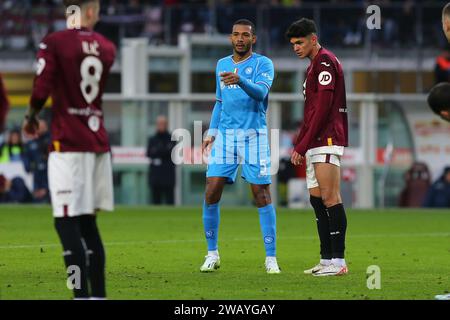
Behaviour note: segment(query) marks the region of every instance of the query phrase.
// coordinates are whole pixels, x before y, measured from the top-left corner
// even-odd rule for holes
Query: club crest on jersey
[[[332,80],[332,78],[331,74],[327,71],[323,71],[319,74],[318,79],[319,83],[324,86],[330,84]]]
[[[265,236],[264,239],[264,243],[269,244],[273,243],[274,239],[272,236]]]
[[[251,67],[247,67],[245,70],[245,73],[248,75],[252,73],[253,69]]]
[[[98,116],[93,115],[89,117],[88,121],[88,125],[90,129],[94,132],[97,132],[99,130],[100,126],[100,120]]]

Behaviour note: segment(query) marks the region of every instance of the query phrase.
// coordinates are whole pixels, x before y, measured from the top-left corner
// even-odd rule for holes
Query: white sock
[[[325,266],[329,266],[332,262],[332,260],[330,259],[320,259],[320,264],[324,265]]]
[[[346,264],[345,259],[335,258],[332,259],[332,264],[336,266],[341,267],[346,266]]]
[[[277,262],[276,257],[272,256],[267,256],[266,259],[266,263],[268,261],[272,261],[276,262],[276,260]]]
[[[214,250],[212,251],[208,251],[208,255],[212,255],[219,256],[219,254],[218,250]]]

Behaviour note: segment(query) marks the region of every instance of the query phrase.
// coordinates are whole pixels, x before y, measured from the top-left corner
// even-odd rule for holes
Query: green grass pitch
[[[278,242],[277,253],[282,275],[266,275],[264,268],[264,249],[260,234],[258,214],[256,208],[232,208],[223,206],[221,212],[221,225],[219,233],[219,246],[221,257],[221,268],[215,273],[203,274],[198,271],[207,250],[202,229],[201,208],[138,207],[134,208],[118,207],[114,213],[101,213],[98,221],[107,252],[107,290],[109,299],[341,299],[433,299],[435,295],[450,291],[450,212],[443,210],[348,210],[347,255],[349,274],[343,277],[314,277],[303,274],[303,270],[317,264],[319,244],[312,210],[297,210],[279,209],[277,215]],[[70,299],[72,295],[65,285],[65,275],[60,246],[53,225],[50,207],[20,206],[1,206],[0,211],[0,299]],[[381,273],[381,289],[367,289],[367,268],[372,265],[380,266]]]

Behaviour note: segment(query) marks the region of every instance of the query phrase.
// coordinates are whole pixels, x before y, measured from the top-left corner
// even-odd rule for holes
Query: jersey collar
[[[243,60],[238,62],[235,62],[233,58],[233,55],[231,55],[231,59],[235,66],[236,65],[237,65],[247,61],[254,56],[255,53],[253,52],[250,56]]]

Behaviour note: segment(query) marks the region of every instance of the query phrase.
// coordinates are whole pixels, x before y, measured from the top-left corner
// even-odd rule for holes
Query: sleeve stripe
[[[222,99],[220,99],[216,97],[216,100],[220,102],[222,102]]]
[[[257,83],[256,81],[256,84],[261,83],[267,86],[267,87],[270,91],[270,87],[266,82],[262,81],[258,81]]]

